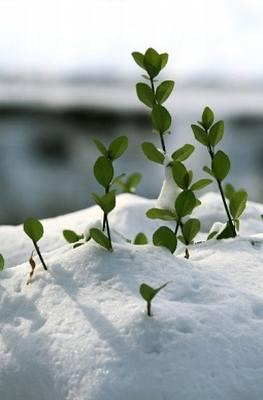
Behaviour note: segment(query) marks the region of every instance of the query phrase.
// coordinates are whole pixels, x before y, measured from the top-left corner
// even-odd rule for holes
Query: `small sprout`
[[[114,183],[120,187],[122,189],[123,193],[135,193],[137,187],[141,181],[142,177],[143,176],[139,173],[133,173],[129,175],[128,175],[126,179],[124,181],[123,176],[123,175],[114,179]]]
[[[199,220],[195,218],[191,218],[193,219],[190,219],[186,222],[182,224],[182,236],[178,237],[179,240],[187,246],[193,244],[193,240],[200,230],[201,225]],[[189,258],[190,257],[188,248],[186,246],[185,253],[185,258]]]
[[[177,245],[177,239],[175,233],[169,228],[165,226],[162,226],[156,230],[153,235],[153,244],[156,246],[160,246],[165,247],[173,254],[176,249]]]
[[[79,242],[80,240],[84,239],[84,235],[83,234],[81,235],[78,234],[72,230],[63,230],[63,235],[65,239],[67,242],[72,244],[73,243]]]
[[[153,299],[157,294],[159,291],[166,287],[169,282],[166,282],[166,283],[158,288],[155,289],[148,285],[144,283],[140,285],[140,289],[139,290],[142,297],[146,302],[147,304],[147,314],[148,316],[152,316],[151,311],[151,303]]]
[[[148,240],[146,236],[143,232],[139,232],[141,233],[138,233],[135,237],[133,241],[133,244],[138,245],[144,245],[148,244]]]
[[[111,240],[100,230],[96,228],[91,228],[90,230],[90,234],[91,238],[101,246],[110,251],[112,251],[112,247]]]
[[[34,262],[33,256],[34,250],[33,250],[29,259],[29,263],[31,267],[31,270],[29,274],[29,278],[26,284],[28,285],[33,282],[32,281],[32,280],[34,273],[36,265],[35,260]]]
[[[5,263],[5,262],[4,258],[2,254],[0,254],[0,271],[3,271]]]
[[[44,269],[46,270],[48,269],[43,258],[37,243],[42,237],[44,232],[43,226],[39,220],[32,218],[28,218],[24,223],[23,227],[24,231],[27,235],[32,240],[33,244],[41,262]]]

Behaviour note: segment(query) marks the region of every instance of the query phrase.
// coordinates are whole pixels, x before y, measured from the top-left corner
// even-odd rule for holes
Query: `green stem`
[[[229,209],[226,201],[221,181],[219,179],[215,178],[218,185],[219,190],[222,200],[227,216],[230,228],[232,231],[233,237],[236,237],[237,235],[235,227],[233,223]],[[214,158],[214,153],[212,148],[211,145],[208,145],[208,151],[210,155],[212,162]]]
[[[189,259],[190,256],[188,248],[186,246],[185,251],[185,258],[188,259]]]
[[[110,229],[109,225],[108,218],[107,214],[105,214],[105,222],[107,233],[108,238],[110,243],[110,250],[112,250],[112,245],[111,236]]]
[[[48,269],[41,254],[40,250],[36,242],[34,240],[33,242],[34,246],[41,262],[44,269],[44,270],[48,270]]]
[[[151,311],[151,302],[149,301],[147,301],[147,314],[149,317],[152,316]]]
[[[151,87],[154,99],[154,103],[157,104],[156,95],[155,91],[154,82],[152,78],[150,77],[149,77],[150,79]],[[162,149],[164,153],[166,153],[166,149],[164,140],[163,135],[164,134],[160,133],[160,137]]]
[[[103,218],[103,224],[102,228],[103,232],[105,231],[106,223],[106,213],[104,213]],[[109,192],[110,186],[109,184],[105,189],[105,194],[107,194]]]
[[[181,226],[181,219],[179,218],[176,223],[175,232],[174,230],[175,237],[177,235],[179,227]]]

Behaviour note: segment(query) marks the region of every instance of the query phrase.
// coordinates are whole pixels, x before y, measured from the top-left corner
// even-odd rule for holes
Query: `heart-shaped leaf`
[[[32,241],[36,243],[37,242],[42,238],[44,231],[43,227],[40,221],[36,219],[32,218],[28,218],[24,223],[23,228],[25,233],[29,236]]]

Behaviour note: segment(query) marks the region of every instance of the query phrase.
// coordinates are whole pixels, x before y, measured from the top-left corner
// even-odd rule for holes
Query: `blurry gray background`
[[[232,159],[232,170],[229,180],[238,188],[247,188],[251,200],[263,201],[262,173],[263,169],[263,4],[261,0],[164,0],[160,1],[134,0],[0,0],[0,183],[1,187],[0,210],[0,224],[21,223],[26,216],[48,217],[76,210],[92,204],[90,192],[100,190],[92,175],[92,167],[98,153],[91,139],[97,137],[108,142],[118,135],[128,134],[130,143],[129,151],[116,164],[117,172],[143,172],[143,179],[138,189],[139,194],[150,197],[158,196],[163,174],[162,167],[146,161],[139,146],[145,140],[154,141],[159,147],[159,139],[152,134],[149,110],[136,99],[135,86],[142,72],[129,54],[135,50],[144,52],[150,46],[161,52],[168,52],[170,56],[168,65],[160,78],[176,80],[176,88],[167,105],[173,117],[173,132],[167,139],[167,148],[171,151],[185,143],[194,143],[190,127],[200,116],[201,111],[206,104],[215,110],[217,119],[225,119],[226,132],[222,146]],[[207,153],[196,143],[197,149],[188,164],[196,170],[197,177],[202,175],[202,166],[208,163]]]

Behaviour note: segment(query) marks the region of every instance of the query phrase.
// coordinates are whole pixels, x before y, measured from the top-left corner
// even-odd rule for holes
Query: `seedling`
[[[139,232],[141,233],[138,233],[135,237],[133,241],[133,244],[138,245],[144,245],[148,244],[148,240],[146,236],[143,232]]]
[[[229,157],[223,151],[215,149],[216,145],[222,140],[224,133],[224,121],[218,121],[214,123],[214,112],[208,107],[205,108],[202,114],[202,121],[198,121],[198,125],[194,124],[191,126],[196,140],[206,147],[210,156],[211,162],[211,167],[204,166],[203,170],[211,176],[217,183],[227,217],[227,222],[226,227],[222,233],[217,238],[219,239],[232,237],[236,237],[239,226],[239,218],[243,212],[246,206],[247,194],[244,190],[234,193],[233,192],[233,188],[228,186],[228,193],[231,197],[229,207],[226,200],[226,195],[223,189],[222,184],[223,180],[229,175],[231,165]]]
[[[2,254],[0,254],[0,272],[3,271],[5,263],[5,262],[4,258]]]
[[[43,226],[39,220],[32,218],[28,218],[24,223],[23,227],[24,231],[27,235],[32,241],[36,251],[38,255],[44,269],[48,271],[48,269],[42,256],[38,245],[38,241],[42,238],[44,231]]]
[[[145,283],[141,284],[139,290],[141,295],[146,302],[147,304],[147,314],[148,316],[152,316],[151,311],[151,303],[153,299],[157,294],[159,291],[166,287],[169,282],[166,282],[166,283],[158,288],[155,289]]]
[[[191,219],[190,219],[183,224],[182,225],[181,229],[182,233],[182,236],[178,236],[178,239],[186,246],[185,251],[185,258],[189,260],[190,255],[189,253],[188,246],[194,243],[194,241],[193,240],[200,230],[201,225],[199,220],[195,218]]]
[[[103,143],[96,139],[94,141],[98,149],[102,155],[96,161],[93,169],[94,175],[97,181],[104,189],[105,195],[100,196],[95,193],[92,194],[96,204],[103,210],[103,226],[102,231],[96,228],[92,228],[90,231],[90,236],[99,244],[103,247],[111,251],[112,251],[112,245],[110,228],[108,218],[109,213],[115,208],[116,200],[116,194],[115,190],[110,190],[114,180],[114,174],[113,161],[120,157],[126,150],[128,146],[128,139],[126,136],[122,136],[115,139],[107,149]],[[106,228],[107,236],[103,233]]]
[[[141,182],[142,176],[140,173],[132,173],[126,177],[125,176],[121,176],[114,179],[114,183],[121,188],[122,192],[125,193],[135,193],[136,191],[136,189],[140,182]]]

